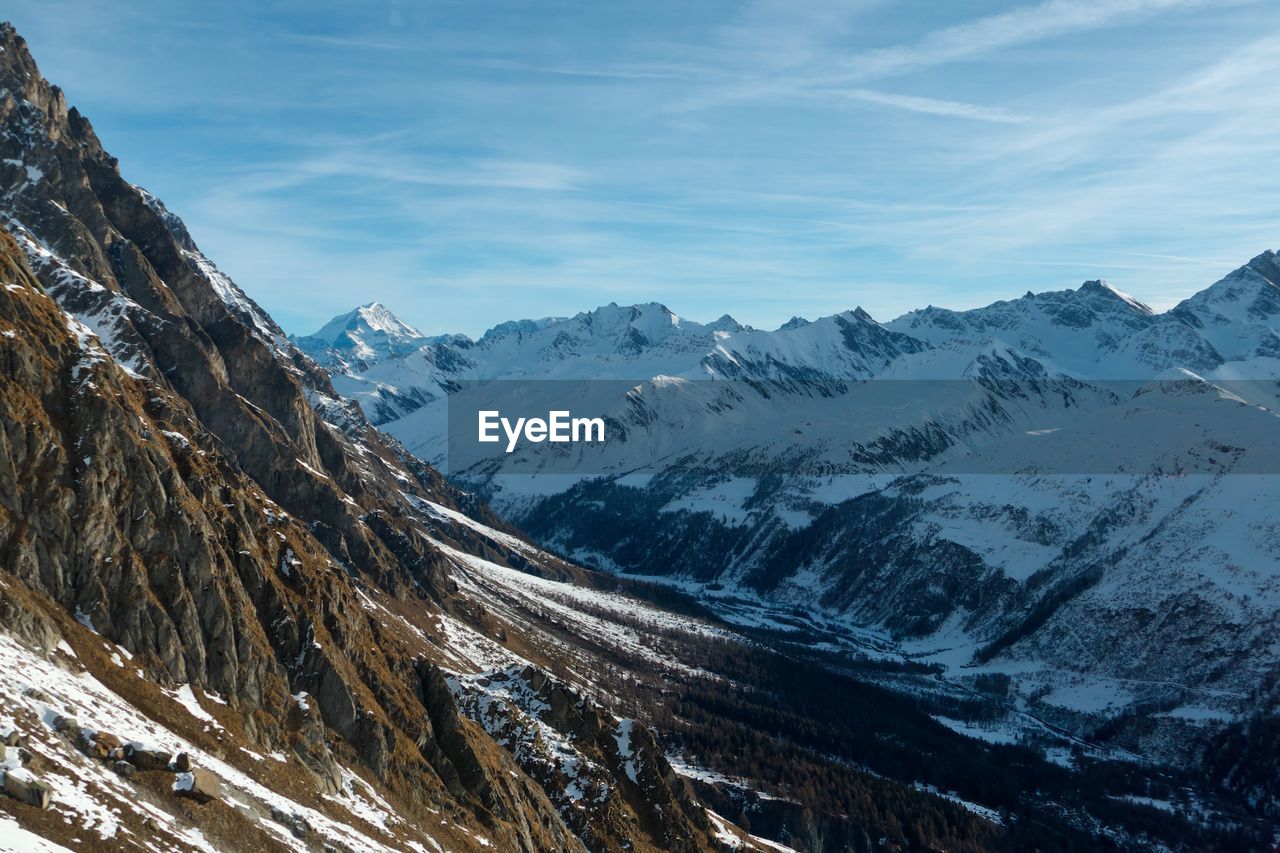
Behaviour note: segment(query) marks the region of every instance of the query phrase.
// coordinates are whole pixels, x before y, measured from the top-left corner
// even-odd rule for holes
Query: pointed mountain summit
[[[681,317],[665,305],[657,302],[620,306],[614,303],[574,316],[565,325],[576,325],[575,336],[585,335],[599,343],[611,342],[620,354],[633,354],[661,344],[673,337],[705,337],[715,332],[737,332],[747,329],[727,314],[710,323],[697,323]]]
[[[1228,361],[1264,357],[1280,357],[1280,258],[1272,251],[1266,251],[1204,290],[1183,301],[1168,312],[1168,318],[1191,326]]]
[[[1125,305],[1142,314],[1151,315],[1155,313],[1149,306],[1115,287],[1105,280],[1091,280],[1083,283],[1077,292],[1083,294],[1105,298],[1117,299]]]
[[[314,334],[293,339],[295,345],[325,367],[345,365],[361,369],[383,360],[407,355],[427,344],[429,339],[418,330],[401,320],[381,303],[375,301],[335,317]]]

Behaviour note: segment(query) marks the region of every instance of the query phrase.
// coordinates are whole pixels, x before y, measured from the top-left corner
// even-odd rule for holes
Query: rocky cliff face
[[[40,74],[22,39],[7,24],[0,28],[0,311],[0,599],[9,643],[3,713],[43,759],[55,789],[81,773],[98,806],[53,796],[53,809],[115,809],[107,847],[160,832],[172,843],[190,843],[192,825],[218,848],[279,846],[278,834],[351,849],[378,845],[539,850],[580,848],[582,827],[570,828],[538,784],[488,734],[462,716],[433,666],[445,644],[434,626],[451,611],[482,618],[459,594],[434,539],[448,536],[441,522],[424,520],[415,500],[456,508],[461,500],[434,472],[373,431],[356,408],[337,399],[325,374],[290,345],[273,322],[202,254],[180,221],[152,196],[128,183],[87,122]],[[236,793],[216,819],[159,798],[160,818],[124,817],[155,783],[147,771],[121,784],[100,774],[102,760],[161,774],[175,765],[124,751],[143,719],[164,724],[151,734],[217,768]],[[20,812],[19,821],[68,841],[85,827]],[[42,657],[57,649],[66,668],[93,674],[93,691],[80,692]],[[636,847],[667,846],[668,839],[644,826],[614,833]],[[173,789],[200,801],[211,783],[206,777],[179,775]],[[110,739],[94,764],[65,758],[66,748]],[[712,845],[703,827],[685,822],[678,841],[691,850]],[[368,609],[373,597],[397,604],[395,623]],[[80,713],[87,718],[55,728],[50,721]],[[28,770],[5,764],[14,785]],[[270,790],[288,790],[289,802],[273,801]],[[353,803],[380,803],[362,816]]]

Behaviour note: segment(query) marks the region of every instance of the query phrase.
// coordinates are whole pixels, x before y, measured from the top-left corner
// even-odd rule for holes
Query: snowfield
[[[87,672],[77,671],[73,662],[51,660],[25,647],[7,634],[0,631],[0,713],[21,721],[31,740],[29,748],[48,764],[40,776],[52,786],[52,809],[87,838],[113,839],[134,836],[122,817],[140,812],[154,821],[154,828],[134,842],[151,849],[209,849],[205,837],[174,809],[174,801],[150,797],[112,772],[107,764],[89,759],[64,741],[52,728],[59,717],[74,716],[84,732],[106,731],[148,748],[190,755],[194,765],[210,770],[222,780],[225,801],[245,812],[281,845],[303,852],[310,849],[307,843],[271,817],[273,811],[303,819],[324,839],[356,849],[394,851],[398,844],[390,837],[382,839],[291,800],[228,763],[200,749],[148,717]],[[347,795],[330,799],[367,824],[384,827],[398,820],[392,807],[377,800],[364,783],[349,777]],[[212,720],[187,685],[171,694],[177,704],[198,718]],[[33,845],[25,849],[59,849],[55,844],[42,848],[39,842],[20,833],[11,835],[0,825],[0,838],[8,845],[10,838]]]

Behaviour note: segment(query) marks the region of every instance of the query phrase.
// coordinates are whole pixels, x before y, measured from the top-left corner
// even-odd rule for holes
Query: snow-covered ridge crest
[[[1280,336],[1276,332],[1280,272],[1271,253],[1265,253],[1211,287],[1162,314],[1104,280],[1091,280],[1072,290],[1039,292],[959,312],[930,306],[881,324],[860,308],[811,321],[796,318],[774,331],[757,331],[725,315],[709,324],[690,321],[658,302],[623,306],[613,303],[572,316],[503,322],[474,341],[461,335],[426,337],[376,302],[337,317],[314,334],[294,339],[300,348],[346,378],[350,395],[378,422],[403,417],[452,381],[472,379],[550,378],[609,379],[664,375],[693,377],[748,375],[866,379],[888,372],[896,378],[911,378],[917,370],[929,378],[965,375],[974,359],[994,345],[1008,347],[1057,371],[1083,378],[1144,379],[1176,366],[1203,372],[1233,361],[1280,356]]]

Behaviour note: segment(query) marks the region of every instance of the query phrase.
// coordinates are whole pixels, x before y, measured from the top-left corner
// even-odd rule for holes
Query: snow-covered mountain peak
[[[485,332],[477,342],[481,344],[487,344],[511,335],[530,335],[550,326],[563,322],[569,318],[563,317],[548,317],[539,319],[528,319],[507,321],[497,324]]]
[[[1104,280],[1090,280],[1073,290],[1035,292],[1029,291],[1020,298],[998,301],[984,307],[958,311],[932,306],[909,312],[885,325],[912,334],[919,332],[930,337],[931,341],[937,343],[939,338],[949,338],[961,333],[982,333],[993,329],[1002,330],[1020,329],[1043,323],[1061,327],[1081,329],[1097,325],[1103,320],[1114,319],[1128,326],[1144,326],[1143,318],[1153,317],[1155,312],[1148,306]]]
[[[1106,372],[1104,363],[1130,338],[1143,332],[1159,319],[1151,308],[1102,280],[1087,281],[1077,289],[1028,293],[1017,299],[1000,301],[981,308],[957,311],[934,307],[913,311],[886,324],[887,328],[919,338],[935,346],[981,346],[997,340],[1062,369],[1088,376]]]
[[[726,313],[716,320],[706,325],[712,331],[731,333],[750,329],[750,327],[740,323],[730,315]]]
[[[712,323],[702,324],[682,318],[659,302],[624,305],[612,303],[568,317],[556,317],[539,320],[520,320],[501,324],[486,332],[475,346],[499,361],[513,360],[513,364],[526,366],[530,363],[552,363],[579,358],[612,360],[634,358],[644,353],[667,349],[686,350],[709,349],[715,339],[750,330],[726,314]]]
[[[632,329],[650,342],[659,341],[681,326],[681,319],[665,305],[655,302],[624,306],[612,302],[592,311],[579,314],[575,319],[595,336],[604,337],[619,335],[628,336]]]
[[[1228,322],[1253,323],[1271,320],[1280,314],[1280,261],[1274,252],[1267,251],[1230,273],[1218,282],[1181,303],[1173,311],[1179,313],[1191,310],[1198,314],[1211,314]]]
[[[1129,307],[1138,312],[1149,316],[1155,313],[1150,307],[1128,294],[1120,290],[1105,280],[1091,280],[1083,283],[1079,289],[1079,292],[1091,295],[1114,298],[1119,300]]]
[[[335,317],[314,334],[294,339],[294,344],[324,366],[356,363],[368,366],[384,359],[399,357],[415,351],[428,343],[429,339],[418,330],[401,320],[381,303],[374,301]]]
[[[1169,321],[1187,325],[1216,350],[1227,361],[1280,357],[1280,260],[1274,252],[1266,251],[1208,288],[1183,301],[1167,313]]]
[[[321,339],[331,345],[338,346],[349,336],[359,336],[373,333],[385,335],[390,338],[402,340],[423,338],[422,333],[401,320],[382,304],[375,301],[358,307],[352,311],[336,316],[315,333],[306,338]]]
[[[738,332],[748,329],[726,314],[711,323],[698,323],[679,316],[664,304],[655,302],[624,306],[614,303],[577,315],[574,319],[597,336],[605,337],[621,335],[641,345],[656,345],[673,335],[704,336],[711,332]]]
[[[414,328],[405,323],[379,302],[374,301],[359,307],[348,315],[346,330],[370,330],[401,338],[418,338],[424,336]],[[330,325],[337,322],[336,318]]]

